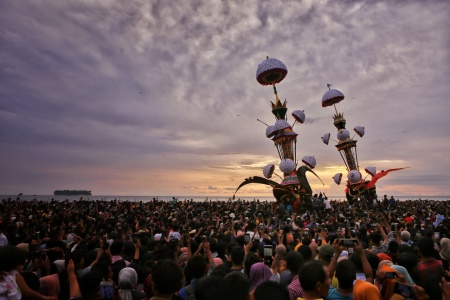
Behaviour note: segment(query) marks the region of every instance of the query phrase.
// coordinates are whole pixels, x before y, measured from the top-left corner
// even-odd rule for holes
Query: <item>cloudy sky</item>
[[[332,118],[334,107],[321,108],[321,98],[330,82],[347,97],[335,107],[346,116],[348,130],[358,125],[365,127],[366,135],[357,139],[359,164],[364,177],[365,166],[374,166],[379,170],[397,167],[412,167],[389,175],[377,182],[378,195],[450,195],[450,106],[448,97],[450,72],[450,1],[221,1],[58,1],[44,0],[24,1],[2,0],[0,6],[0,194],[51,194],[56,189],[88,189],[99,195],[180,195],[231,196],[242,180],[253,175],[262,176],[262,167],[269,163],[279,164],[278,155],[272,141],[265,136],[266,126],[256,119],[272,125],[275,121],[269,103],[274,100],[272,88],[259,85],[255,79],[256,68],[267,56],[279,59],[288,67],[288,75],[277,87],[280,98],[288,102],[288,122],[293,123],[290,113],[297,109],[304,109],[308,120],[303,124],[295,124],[294,129],[298,134],[297,158],[312,154],[317,160],[316,172],[326,184],[309,175],[309,181],[315,192],[324,191],[329,195],[343,195],[344,186],[335,184],[331,177],[338,172],[347,173],[332,140],[327,147],[319,138],[328,131],[335,140],[336,132]],[[272,195],[269,187],[255,184],[244,187],[236,196]]]

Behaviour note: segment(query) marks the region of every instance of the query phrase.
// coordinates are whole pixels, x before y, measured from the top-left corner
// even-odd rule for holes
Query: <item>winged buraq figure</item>
[[[299,199],[307,206],[311,204],[312,190],[306,176],[306,172],[311,172],[323,183],[318,175],[310,168],[306,166],[301,166],[296,170],[295,175],[285,177],[281,184],[269,179],[257,176],[250,177],[245,179],[238,187],[233,195],[233,199],[235,199],[235,195],[241,187],[251,183],[255,183],[268,185],[273,188],[273,194],[275,198],[278,202],[289,202],[294,200]],[[288,179],[291,184],[282,184],[287,183]]]

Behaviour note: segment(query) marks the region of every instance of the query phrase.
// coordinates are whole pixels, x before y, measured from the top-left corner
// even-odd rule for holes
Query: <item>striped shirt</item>
[[[288,287],[289,292],[290,300],[297,300],[297,298],[299,298],[303,296],[303,290],[299,280],[299,276],[297,274],[292,280]]]

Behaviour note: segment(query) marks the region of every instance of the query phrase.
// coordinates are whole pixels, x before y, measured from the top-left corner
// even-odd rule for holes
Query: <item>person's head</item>
[[[250,270],[253,265],[258,262],[260,262],[260,260],[258,256],[254,253],[253,252],[249,252],[245,257],[244,262],[244,271],[247,276],[251,275],[250,274]]]
[[[289,271],[294,274],[298,274],[299,270],[303,263],[303,258],[301,254],[299,252],[295,251],[290,251],[286,256],[286,266]]]
[[[118,279],[118,284],[121,292],[122,298],[123,299],[132,299],[132,295],[131,291],[135,289],[138,282],[138,275],[136,271],[132,268],[128,267],[126,267],[119,272]]]
[[[302,243],[302,245],[306,245],[308,246],[310,245],[312,241],[310,237],[308,236],[304,236],[301,241]]]
[[[282,286],[276,282],[272,281],[267,281],[262,283],[256,288],[256,289],[254,293],[254,299],[257,300],[275,300],[273,299],[282,300],[289,300],[289,292],[287,288]]]
[[[126,266],[125,260],[119,260],[117,261],[111,265],[111,269],[113,274],[112,276],[113,276],[112,278],[115,283],[118,283],[119,278],[119,274],[121,270],[125,268]]]
[[[339,288],[346,290],[351,289],[356,278],[356,269],[354,265],[350,260],[346,259],[339,261],[336,266],[336,271],[335,275],[338,280],[339,284]]]
[[[400,254],[406,252],[414,253],[414,251],[413,247],[410,246],[406,244],[400,244],[398,247],[398,254]]]
[[[203,256],[199,255],[195,255],[188,259],[185,271],[186,273],[186,277],[193,278],[199,278],[203,277],[206,273],[206,269],[207,265],[205,260]]]
[[[168,246],[172,252],[177,253],[181,250],[181,244],[179,239],[175,238],[171,238],[168,244]]]
[[[220,265],[215,267],[212,271],[209,276],[213,276],[212,275],[223,278],[228,274],[230,273],[230,270],[228,266],[229,265],[223,264]]]
[[[400,266],[402,266],[407,270],[409,274],[413,274],[415,268],[416,268],[418,261],[418,257],[412,252],[402,252],[404,253],[400,253],[397,257],[397,264]]]
[[[123,252],[124,256],[127,257],[133,257],[135,253],[135,246],[132,241],[128,241],[124,243]]]
[[[410,233],[407,231],[405,230],[401,232],[400,237],[402,242],[408,242],[410,239]]]
[[[226,248],[226,252],[229,256],[231,255],[231,251],[235,246],[239,246],[240,245],[236,242],[231,242],[227,244]]]
[[[196,300],[200,300],[221,299],[223,296],[223,289],[221,288],[222,284],[223,277],[213,275],[209,275],[202,278],[197,282],[195,290],[195,296]]]
[[[33,272],[29,271],[24,271],[26,272],[21,272],[21,275],[25,281],[28,287],[34,291],[39,292],[40,286],[40,281],[38,276]]]
[[[277,245],[275,249],[275,256],[279,258],[280,259],[285,259],[286,254],[287,250],[285,246],[282,243],[281,245]]]
[[[244,260],[245,253],[243,248],[239,246],[236,246],[232,248],[231,253],[231,259],[233,266],[242,266],[242,264]]]
[[[382,299],[380,291],[376,286],[368,282],[363,281],[365,282],[361,282],[356,286],[355,287],[353,291],[353,299],[356,300],[377,300]]]
[[[249,222],[247,228],[248,231],[254,231],[256,227],[256,223],[254,222]]]
[[[213,252],[211,253],[218,252],[218,241],[214,238],[210,238],[209,241],[210,247],[210,251]]]
[[[89,272],[82,277],[81,278],[80,291],[81,289],[82,295],[82,299],[97,299],[97,294],[99,291],[100,283],[103,279],[103,275],[100,271],[93,268],[91,272]]]
[[[75,249],[72,253],[71,251],[70,258],[73,260],[75,267],[76,270],[84,268],[84,257],[86,253],[86,251],[84,250]]]
[[[329,244],[325,244],[319,247],[319,259],[324,261],[325,263],[329,264],[331,261],[334,255],[334,247]]]
[[[272,273],[269,267],[263,263],[259,262],[254,264],[253,264],[250,270],[250,277],[249,275],[251,285],[250,289],[253,291],[257,286],[263,282],[270,280]]]
[[[181,286],[181,281],[183,276],[181,268],[172,260],[168,259],[162,259],[156,263],[153,267],[151,272],[153,284],[152,288],[156,295],[170,295],[179,290]]]
[[[24,267],[27,259],[25,252],[18,248],[14,246],[5,246],[0,248],[0,271],[9,272],[13,270],[21,271]]]
[[[366,255],[368,261],[371,267],[373,272],[375,273],[378,268],[378,266],[380,262],[380,258],[375,254],[371,252],[365,251],[363,251],[364,255]]]
[[[299,275],[299,280],[304,292],[315,297],[327,297],[330,286],[331,280],[329,276],[328,270],[324,263],[320,261],[313,260],[305,263],[301,269]]]
[[[110,247],[110,251],[111,255],[122,255],[123,250],[124,246],[124,242],[121,240],[118,239],[114,240]]]
[[[309,246],[305,245],[301,245],[298,249],[297,251],[301,254],[305,262],[312,259],[312,250]]]
[[[393,255],[397,254],[399,249],[399,245],[397,241],[393,240],[395,241],[390,241],[388,245],[388,250],[389,254]]]
[[[422,237],[417,240],[416,245],[418,249],[421,256],[424,257],[433,257],[434,253],[434,243],[431,238],[426,237]]]
[[[222,281],[223,283],[223,292],[226,292],[226,296],[219,299],[221,299],[246,300],[248,299],[248,295],[250,291],[250,282],[247,276],[240,272],[232,272],[226,275]]]
[[[373,232],[370,236],[370,238],[375,245],[379,245],[382,239],[382,236],[380,232]]]
[[[52,239],[62,240],[64,236],[65,232],[64,231],[61,227],[54,227],[50,232],[49,237]]]

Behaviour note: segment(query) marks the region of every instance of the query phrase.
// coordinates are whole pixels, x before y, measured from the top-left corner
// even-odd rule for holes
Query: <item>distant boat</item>
[[[69,196],[76,195],[86,195],[91,196],[92,194],[93,193],[89,190],[55,190],[54,193],[54,195],[71,195]]]

